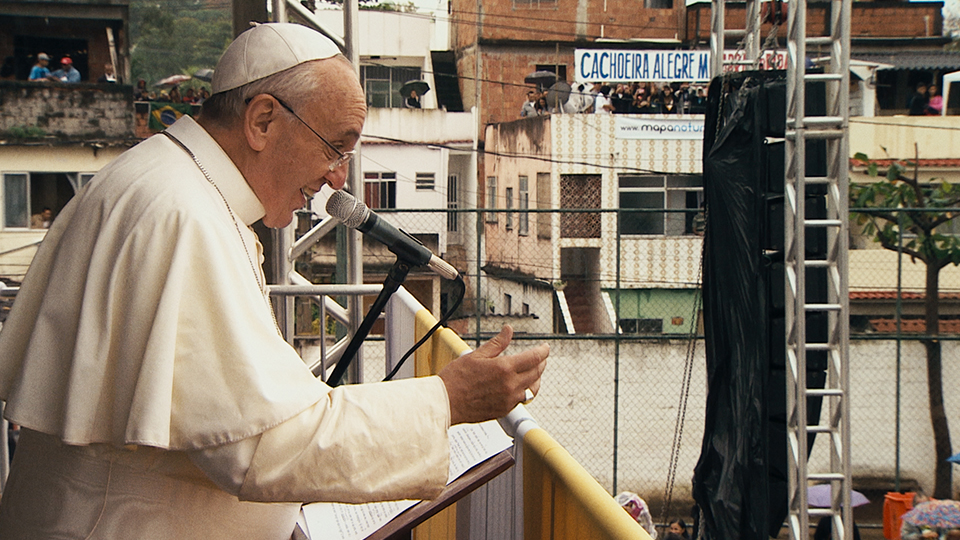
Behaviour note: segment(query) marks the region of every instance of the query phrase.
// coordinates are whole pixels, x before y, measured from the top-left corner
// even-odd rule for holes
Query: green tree
[[[884,179],[872,183],[850,184],[851,205],[855,218],[864,228],[864,233],[872,236],[883,248],[903,253],[925,265],[924,309],[926,362],[930,412],[936,455],[934,498],[952,498],[952,477],[951,464],[946,460],[952,453],[948,421],[943,400],[941,342],[936,338],[939,334],[939,271],[949,264],[960,265],[960,239],[955,235],[940,232],[959,214],[950,210],[960,205],[960,188],[942,179],[934,178],[922,184],[918,179],[917,159],[905,162],[894,161],[887,169]],[[879,177],[880,167],[865,154],[859,153],[854,157],[867,165],[866,173],[873,177]],[[870,211],[857,213],[857,209]]]
[[[178,74],[192,75],[198,69],[214,67],[220,56],[232,40],[232,24],[229,3],[219,4],[225,7],[211,8],[208,2],[193,0],[132,0],[131,5],[131,59],[133,80],[144,79],[150,85],[167,76]]]

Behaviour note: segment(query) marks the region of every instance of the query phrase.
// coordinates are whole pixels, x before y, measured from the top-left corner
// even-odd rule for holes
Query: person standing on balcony
[[[411,89],[409,96],[406,98],[404,103],[406,108],[417,109],[421,109],[421,104],[420,99],[416,91]]]
[[[520,113],[520,117],[527,117],[538,116],[536,105],[538,98],[538,93],[534,90],[529,90],[527,93],[527,99],[522,106]]]
[[[61,60],[61,68],[52,73],[52,76],[61,82],[73,84],[81,82],[81,76],[78,70],[73,67],[72,59],[68,57],[63,57]]]
[[[605,84],[600,86],[599,90],[594,99],[594,114],[613,114],[614,108],[611,99],[610,100],[611,87]]]
[[[365,98],[353,68],[332,41],[303,25],[278,23],[258,25],[238,36],[218,62],[212,82],[213,91],[196,121],[187,115],[107,165],[58,215],[37,253],[0,335],[0,399],[6,400],[5,416],[23,428],[0,506],[0,531],[7,538],[113,538],[287,540],[292,536],[302,501],[364,502],[438,496],[446,483],[449,466],[448,426],[502,417],[538,388],[549,350],[545,344],[513,355],[501,355],[513,336],[509,327],[471,353],[454,360],[436,376],[332,388],[315,378],[276,327],[262,270],[263,250],[250,226],[259,219],[268,227],[283,228],[323,185],[341,189],[366,116]]]
[[[117,81],[114,68],[112,63],[104,63],[104,74],[99,77],[97,81],[99,83],[116,83]]]
[[[28,78],[31,81],[40,81],[51,80],[51,73],[47,66],[49,63],[49,56],[42,52],[37,55],[37,62],[32,68]]]
[[[909,100],[908,105],[908,115],[913,116],[919,116],[926,115],[929,99],[927,92],[927,84],[924,82],[919,82],[916,86],[916,90]]]

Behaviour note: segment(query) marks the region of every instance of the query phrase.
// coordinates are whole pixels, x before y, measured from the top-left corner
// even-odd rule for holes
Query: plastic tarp
[[[761,278],[763,235],[768,234],[766,222],[767,204],[763,198],[766,166],[762,149],[765,134],[759,125],[770,109],[764,86],[783,83],[783,72],[745,72],[714,80],[710,86],[705,127],[703,158],[704,189],[707,217],[704,243],[703,302],[708,389],[703,443],[694,478],[694,497],[704,517],[701,525],[710,539],[767,540],[769,511],[767,393],[770,368],[768,333],[764,330],[769,319],[770,292]]]
[[[703,514],[703,527],[709,539],[759,540],[777,536],[787,512],[786,393],[783,207],[786,99],[786,76],[782,70],[728,74],[711,82],[704,131],[703,174],[706,215],[703,272],[703,308],[708,389],[701,456],[695,468],[693,494]],[[824,176],[826,155],[824,141],[807,141],[805,169],[808,176]],[[823,387],[826,361],[822,352],[807,352],[807,387]],[[809,268],[806,275],[807,302],[823,302],[826,291],[826,273]],[[825,210],[824,192],[813,189],[805,193],[805,210],[809,218],[821,216]],[[806,110],[814,115],[826,108],[823,86],[806,86]],[[807,337],[813,341],[827,341],[825,320],[818,314],[806,316]],[[822,232],[807,232],[806,245],[809,254],[822,254],[827,246]],[[809,398],[807,417],[820,418],[820,399]]]

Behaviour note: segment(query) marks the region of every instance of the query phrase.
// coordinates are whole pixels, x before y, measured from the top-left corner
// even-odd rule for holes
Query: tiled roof
[[[870,319],[870,323],[875,332],[884,333],[896,333],[896,319],[882,318],[879,319]],[[916,319],[901,319],[901,333],[924,333],[926,329],[925,321]],[[956,334],[960,333],[960,320],[953,319],[947,320],[940,320],[940,333],[947,334]]]
[[[960,52],[930,50],[932,51],[899,51],[887,53],[859,53],[851,54],[851,59],[888,65],[893,67],[880,67],[879,70],[887,69],[906,70],[960,70]]]
[[[896,291],[852,291],[848,294],[851,300],[892,300],[896,299]],[[904,291],[901,294],[901,299],[908,300],[919,300],[924,298],[926,294],[914,292]],[[938,298],[945,299],[956,300],[960,299],[960,293],[940,293]]]

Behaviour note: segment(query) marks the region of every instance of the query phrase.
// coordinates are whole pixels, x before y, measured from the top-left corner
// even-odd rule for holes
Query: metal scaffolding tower
[[[848,188],[849,61],[851,0],[835,0],[830,3],[828,35],[807,36],[806,0],[792,0],[788,12],[787,49],[788,53],[785,188],[785,238],[788,448],[789,494],[789,530],[792,539],[808,538],[810,518],[827,516],[831,519],[834,539],[853,539],[851,499],[849,393]],[[807,468],[808,434],[821,434],[828,439],[829,462],[827,471],[812,474]],[[824,389],[808,389],[806,378],[807,353],[822,350],[827,356],[827,379]],[[806,168],[807,141],[826,141],[826,176],[808,178]],[[833,495],[830,508],[809,509],[806,489],[810,481],[831,483]],[[806,288],[807,269],[825,268],[827,291],[826,300],[811,299]],[[807,85],[824,85],[826,99],[826,115],[808,115],[805,101]],[[806,327],[807,316],[815,313],[826,313],[828,322],[827,339],[823,342],[809,342]],[[810,219],[804,214],[808,192],[826,188],[826,216],[822,219]],[[825,231],[827,244],[825,256],[817,259],[806,247],[806,236],[817,231]],[[807,417],[807,399],[822,396],[824,409],[820,419]]]
[[[807,0],[792,0],[785,4],[788,10],[787,49],[788,54],[785,159],[785,286],[787,367],[788,495],[788,524],[791,540],[808,539],[811,518],[830,517],[834,539],[852,540],[849,395],[848,190],[849,59],[851,0],[830,1],[828,35],[808,36],[807,11]],[[725,29],[725,1],[713,1],[711,45],[713,75],[722,73],[724,66],[722,55],[726,37],[741,37],[741,56],[733,64],[759,66],[760,55],[761,1],[747,0],[744,30]],[[829,461],[827,471],[808,471],[808,435],[819,434],[828,441]],[[827,355],[826,383],[823,389],[806,388],[808,352]],[[820,177],[807,176],[807,141],[823,141],[826,146],[826,176]],[[810,508],[807,493],[808,484],[830,482],[832,495],[830,508]],[[826,98],[825,115],[812,115],[806,110],[806,91],[821,84]],[[807,317],[818,314],[827,316],[827,338],[821,342],[808,341]],[[808,268],[826,272],[826,298],[817,298],[807,290]],[[826,215],[815,218],[806,217],[808,197],[825,193]],[[820,257],[807,249],[807,238],[818,234],[826,236],[825,256]],[[822,419],[808,417],[808,398],[823,398]]]

